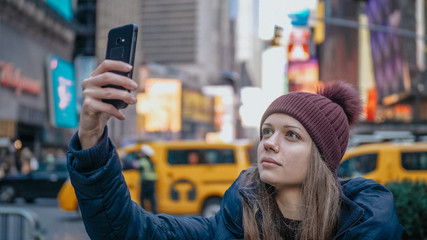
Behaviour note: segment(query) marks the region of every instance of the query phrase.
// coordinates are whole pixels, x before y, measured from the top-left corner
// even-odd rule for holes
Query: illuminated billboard
[[[378,102],[382,105],[391,105],[399,102],[409,97],[411,89],[411,69],[416,69],[415,56],[416,48],[414,38],[410,38],[382,31],[378,31],[370,30],[370,39],[371,49]],[[391,4],[386,1],[369,1],[366,6],[366,14],[369,23],[381,26],[404,30],[410,32],[415,32],[415,26],[416,26],[414,14],[415,8],[414,1],[408,1],[407,4]]]
[[[184,89],[182,97],[182,118],[194,122],[205,123],[212,124],[213,112],[214,114],[213,105],[214,105],[213,98],[206,96],[201,93],[194,90]]]
[[[235,138],[235,126],[234,105],[235,107],[234,92],[232,86],[228,85],[217,85],[215,86],[206,86],[202,87],[202,91],[204,95],[214,97],[214,125],[217,131],[218,132],[212,133],[208,133],[207,138],[213,140],[220,140],[224,142],[232,142]]]
[[[76,89],[74,71],[74,65],[54,55],[50,55],[48,62],[48,81],[49,115],[51,124],[57,127],[64,128],[75,128],[78,124],[78,118],[76,100]]]
[[[46,4],[49,6],[65,19],[65,20],[70,21],[74,18],[74,12],[72,4],[72,0],[60,0],[62,1],[54,0],[46,0]]]
[[[288,76],[289,90],[290,92],[295,91],[312,92],[316,92],[319,83],[318,78],[319,80],[319,74],[318,63],[317,59],[313,58],[307,61],[290,61],[288,64]]]
[[[137,100],[138,98],[136,109],[138,117],[137,120],[137,128],[139,131],[158,132],[179,132],[181,129],[181,95],[182,89],[181,82],[177,79],[160,79],[150,78],[152,79],[147,79],[144,93],[138,93]]]

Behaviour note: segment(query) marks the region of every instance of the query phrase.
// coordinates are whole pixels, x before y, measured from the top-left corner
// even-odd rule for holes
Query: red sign
[[[288,60],[291,61],[305,61],[310,59],[309,46],[309,42],[310,34],[309,30],[303,29],[295,29],[291,32],[288,47]]]
[[[14,67],[12,63],[0,62],[0,83],[5,86],[15,88],[18,95],[23,91],[36,95],[40,94],[41,90],[41,81],[37,81],[30,78],[22,75],[20,69]]]
[[[375,121],[376,112],[377,108],[377,101],[378,103],[377,97],[377,93],[375,88],[368,90],[368,95],[366,107],[366,121],[373,122],[371,121]]]

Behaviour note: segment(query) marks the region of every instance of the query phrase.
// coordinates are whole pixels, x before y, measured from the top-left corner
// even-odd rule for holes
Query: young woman
[[[153,215],[132,201],[122,175],[119,161],[114,147],[109,139],[106,124],[110,116],[124,120],[124,115],[110,104],[102,102],[102,98],[119,99],[131,104],[137,102],[128,91],[101,87],[107,84],[119,85],[130,90],[136,89],[136,84],[131,79],[109,72],[113,70],[124,72],[132,68],[125,63],[106,60],[83,83],[83,102],[79,130],[71,140],[68,155],[68,166],[72,183],[75,189],[86,229],[91,239],[283,239],[400,239],[402,232],[395,210],[392,194],[384,187],[371,180],[360,178],[341,180],[335,174],[347,146],[349,135],[349,127],[357,121],[361,108],[357,93],[350,85],[339,82],[329,84],[317,94],[294,92],[278,97],[267,109],[261,119],[260,139],[257,164],[243,172],[224,195],[220,211],[212,218],[193,217],[177,218],[164,214]]]

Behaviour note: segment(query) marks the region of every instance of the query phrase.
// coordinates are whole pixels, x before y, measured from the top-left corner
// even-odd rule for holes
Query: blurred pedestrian
[[[188,163],[191,165],[197,165],[199,162],[199,154],[196,152],[191,152],[190,154],[189,152],[188,159]]]
[[[7,148],[4,148],[0,147],[0,181],[6,174],[6,169],[8,168],[7,163]]]
[[[45,157],[46,170],[50,170],[51,171],[55,169],[55,149],[53,148],[49,148]]]
[[[39,166],[39,163],[37,158],[33,155],[30,160],[30,167],[31,171],[35,171],[38,170]]]
[[[31,160],[33,157],[33,155],[31,151],[28,147],[25,147],[21,149],[20,154],[20,170],[21,174],[26,175],[30,173],[31,173]]]
[[[106,60],[83,82],[83,102],[78,133],[71,139],[68,159],[70,178],[74,186],[87,232],[92,239],[298,239],[400,239],[402,228],[398,221],[391,192],[375,181],[362,178],[342,180],[337,177],[337,169],[348,144],[350,126],[357,121],[362,108],[356,91],[351,85],[340,82],[329,84],[317,93],[292,92],[275,99],[267,109],[261,119],[260,139],[257,164],[243,172],[224,195],[219,213],[212,217],[175,217],[168,215],[153,215],[132,202],[121,172],[121,166],[113,145],[109,139],[106,124],[110,116],[123,120],[123,113],[110,105],[102,102],[102,98],[119,99],[135,105],[136,99],[126,91],[101,87],[106,84],[118,85],[133,91],[138,86],[130,79],[109,72],[113,70],[125,72],[132,68],[124,63]]]
[[[148,200],[150,204],[150,208],[152,213],[157,214],[157,206],[155,192],[155,185],[157,178],[157,173],[156,175],[154,164],[151,158],[154,154],[154,150],[147,144],[142,145],[140,153],[141,155],[138,161],[140,165],[141,174],[140,175],[141,180],[140,203],[141,207],[145,208],[144,205],[145,200]]]

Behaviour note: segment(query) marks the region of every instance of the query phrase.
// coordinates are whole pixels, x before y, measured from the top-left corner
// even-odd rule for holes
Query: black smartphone
[[[134,60],[137,38],[138,28],[136,24],[130,24],[114,28],[111,29],[108,34],[108,39],[106,51],[106,59],[119,60],[127,63],[134,66]],[[121,100],[111,99],[103,99],[103,102],[109,103],[120,109],[126,108],[128,104]],[[133,68],[130,72],[125,72],[113,71],[111,72],[132,78]],[[113,85],[109,84],[102,87],[111,87],[126,90],[126,89],[120,86]]]

